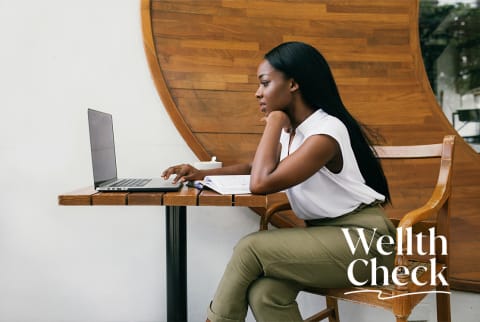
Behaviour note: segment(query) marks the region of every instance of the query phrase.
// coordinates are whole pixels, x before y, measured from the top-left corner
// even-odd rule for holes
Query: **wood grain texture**
[[[184,186],[177,192],[170,192],[164,195],[163,200],[163,205],[173,206],[177,205],[190,206],[197,206],[197,200],[198,190],[194,188]]]
[[[58,196],[58,205],[83,206],[87,206],[92,205],[92,195],[97,193],[93,186],[82,188],[63,194]]]
[[[221,195],[217,193],[210,190],[204,190],[199,193],[198,198],[198,205],[203,206],[233,206],[233,196],[231,195]]]
[[[96,206],[101,205],[126,205],[127,203],[127,197],[128,193],[126,192],[101,192],[103,193],[99,193],[92,195],[92,205]]]
[[[425,73],[418,38],[418,0],[393,1],[375,0],[309,0],[303,1],[271,0],[259,1],[237,0],[142,0],[142,19],[145,48],[153,79],[166,108],[180,133],[199,159],[208,161],[213,154],[226,165],[251,160],[262,131],[261,116],[254,95],[257,86],[256,69],[266,51],[284,41],[295,40],[308,42],[320,50],[329,62],[345,104],[356,118],[382,135],[386,145],[418,145],[441,141],[444,135],[456,133],[438,106]],[[479,227],[480,191],[480,157],[465,142],[457,142],[453,181],[451,246],[452,250],[451,279],[453,288],[480,291],[480,253],[470,253],[470,249],[480,249],[480,239],[476,236]],[[384,166],[391,186],[393,205],[386,211],[395,218],[422,204],[431,192],[432,182],[436,177],[434,160],[418,160],[399,172],[395,170],[394,160],[386,160]]]
[[[129,193],[127,196],[127,204],[130,205],[143,205],[158,206],[163,204],[163,199],[164,193],[160,192],[135,192],[133,193]]]

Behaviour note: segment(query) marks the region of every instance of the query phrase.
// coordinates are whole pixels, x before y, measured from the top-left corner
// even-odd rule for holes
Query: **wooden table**
[[[127,206],[131,205],[166,206],[166,263],[167,285],[167,318],[168,322],[181,321],[187,321],[187,267],[186,220],[187,206],[224,206],[247,207],[264,209],[269,205],[284,199],[285,194],[259,195],[220,195],[212,191],[202,191],[185,186],[180,191],[164,193],[156,192],[143,193],[139,192],[132,193],[122,192],[97,192],[91,187],[81,189],[58,196],[58,204],[66,206],[91,206],[110,205]]]

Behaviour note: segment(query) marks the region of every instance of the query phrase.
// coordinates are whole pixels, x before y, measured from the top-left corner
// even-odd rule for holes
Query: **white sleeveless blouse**
[[[384,196],[367,186],[358,166],[350,141],[346,126],[338,119],[319,109],[312,114],[297,127],[296,132],[289,149],[288,149],[290,134],[282,131],[280,142],[282,146],[281,159],[286,158],[290,149],[290,154],[300,147],[305,140],[313,135],[326,134],[337,141],[341,151],[343,160],[343,168],[337,175],[324,167],[303,182],[286,190],[288,198],[293,210],[298,217],[305,220],[329,217],[337,217],[350,212],[354,210],[362,204],[368,204],[378,201],[384,201]]]

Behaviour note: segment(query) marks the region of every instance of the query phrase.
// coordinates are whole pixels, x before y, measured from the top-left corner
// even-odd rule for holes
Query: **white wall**
[[[0,195],[0,321],[36,322],[66,321],[91,322],[95,321],[140,322],[165,321],[165,279],[164,208],[157,207],[57,207],[57,194],[92,184],[86,110],[90,107],[114,113],[119,173],[123,176],[156,176],[169,165],[180,162],[194,162],[196,158],[178,134],[163,108],[150,76],[143,49],[140,23],[139,0],[62,0],[26,1],[0,0],[0,177],[4,183]],[[206,308],[234,245],[240,237],[256,229],[259,218],[247,209],[207,208],[191,208],[188,215],[189,315],[192,321],[202,321]],[[355,321],[394,321],[389,315],[380,310],[360,308],[350,304],[342,304],[341,309],[346,318],[356,316]],[[456,302],[457,292],[454,297],[454,310],[464,310],[455,321],[472,322],[480,310],[466,303],[480,299],[477,295],[468,294]],[[323,299],[302,295],[300,302],[305,312],[311,312],[314,304]],[[419,316],[430,316],[434,310],[433,302],[427,299]]]

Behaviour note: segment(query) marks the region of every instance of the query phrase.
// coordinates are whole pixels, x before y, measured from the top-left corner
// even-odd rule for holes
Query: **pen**
[[[203,184],[199,181],[188,181],[187,184],[187,186],[202,190],[204,188]]]

